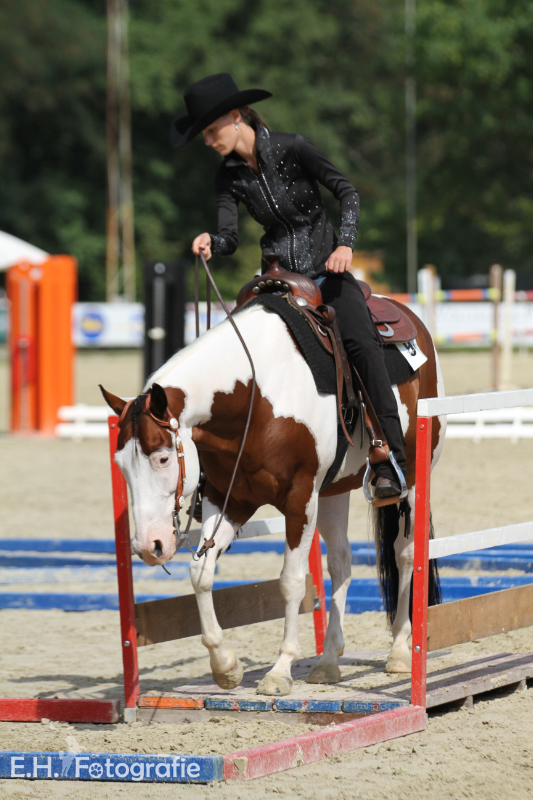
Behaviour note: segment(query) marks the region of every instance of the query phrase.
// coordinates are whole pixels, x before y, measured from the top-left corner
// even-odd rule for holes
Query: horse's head
[[[148,392],[128,402],[100,388],[107,403],[120,418],[118,443],[115,460],[127,480],[131,495],[135,528],[135,536],[132,543],[133,549],[148,565],[160,565],[170,561],[176,550],[177,538],[174,532],[173,513],[179,500],[177,490],[180,479],[180,461],[183,465],[181,475],[183,482],[180,493],[184,497],[192,494],[199,480],[199,462],[196,448],[192,441],[191,430],[183,427],[177,428],[177,422],[184,407],[184,393],[178,389],[165,390],[155,383]],[[178,449],[184,454],[178,458]]]

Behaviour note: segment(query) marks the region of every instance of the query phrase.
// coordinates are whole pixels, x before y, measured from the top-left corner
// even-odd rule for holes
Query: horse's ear
[[[98,385],[106,402],[111,409],[120,417],[125,406],[127,401],[108,392],[104,389],[102,385]]]
[[[155,383],[151,386],[150,399],[150,410],[153,415],[160,419],[164,419],[168,403],[167,397],[164,389],[159,384]]]

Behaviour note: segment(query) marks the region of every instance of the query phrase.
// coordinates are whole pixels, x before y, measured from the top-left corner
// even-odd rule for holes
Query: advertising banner
[[[101,347],[118,348],[122,347],[131,348],[142,347],[144,340],[144,305],[140,303],[75,303],[73,309],[73,338],[75,346],[79,348]]]

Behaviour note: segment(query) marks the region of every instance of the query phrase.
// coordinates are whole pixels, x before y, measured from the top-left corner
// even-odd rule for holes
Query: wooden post
[[[504,271],[503,276],[503,297],[504,301],[503,318],[503,343],[500,381],[499,390],[510,390],[512,387],[512,354],[513,350],[512,333],[512,320],[516,282],[516,273],[509,269]]]
[[[326,602],[323,577],[320,539],[318,529],[315,529],[309,557],[309,567],[320,603],[320,606],[313,613],[315,631],[316,651],[318,656],[323,653],[324,640],[327,628],[327,619]]]
[[[406,208],[407,256],[407,292],[412,293],[416,291],[417,270],[418,264],[417,211],[416,151],[416,95],[415,54],[416,0],[405,0],[405,65],[406,69],[405,86],[405,135],[406,157]]]
[[[115,526],[115,537],[117,572],[121,633],[121,642],[123,659],[125,704],[126,709],[136,708],[140,695],[140,690],[137,647],[137,634],[131,558],[131,547],[129,526],[127,484],[119,468],[114,461],[118,438],[118,416],[112,416],[108,418],[113,502]]]
[[[129,0],[119,0],[120,51],[119,62],[120,66],[118,78],[118,110],[119,122],[118,139],[120,182],[120,222],[122,227],[123,289],[124,298],[131,302],[135,302],[135,261],[134,216],[132,178],[132,153],[129,66],[128,41],[128,6]]]
[[[493,305],[493,317],[492,344],[491,371],[491,389],[498,390],[500,379],[500,353],[499,330],[499,311],[502,294],[503,282],[503,271],[501,265],[495,264],[490,267],[489,276],[489,286],[493,291],[493,295],[492,299]]]
[[[435,296],[437,285],[437,273],[434,265],[426,265],[418,272],[419,284],[419,292],[424,295],[424,302],[425,306],[424,317],[424,321],[434,342],[436,335],[436,317]]]
[[[107,85],[106,108],[106,147],[107,169],[107,202],[106,225],[106,298],[109,303],[114,300],[120,295],[119,276],[120,238],[119,229],[119,160],[118,143],[119,111],[118,99],[119,87],[118,83],[120,51],[120,19],[118,5],[118,0],[107,0],[107,24],[108,28],[107,51]]]
[[[427,639],[429,544],[431,451],[432,417],[417,417],[416,453],[416,480],[414,534],[413,610],[412,629],[412,659],[411,704],[426,708]]]
[[[135,301],[135,256],[131,140],[131,119],[129,81],[128,36],[128,0],[107,0],[107,23],[108,27],[107,56],[106,146],[107,150],[107,239],[106,262],[106,286],[108,303],[122,294],[129,302]]]

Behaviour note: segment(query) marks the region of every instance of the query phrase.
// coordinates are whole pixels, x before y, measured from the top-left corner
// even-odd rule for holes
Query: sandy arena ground
[[[432,714],[425,732],[242,785],[186,786],[135,784],[101,784],[0,781],[0,798],[150,798],[258,798],[274,793],[291,798],[456,798],[529,798],[533,793],[533,691],[477,701],[473,709]],[[78,442],[0,437],[0,537],[111,538],[113,534],[107,442],[100,440]],[[0,696],[121,697],[121,662],[117,612],[78,612],[1,610]],[[434,476],[432,506],[437,536],[531,519],[531,479],[533,452],[527,440],[515,446],[506,441],[449,441]],[[226,753],[304,732],[309,726],[223,719],[214,715],[210,721],[173,726],[164,724],[100,726],[89,725],[0,723],[0,749],[162,753],[167,752]],[[210,673],[206,652],[197,638],[143,648],[140,652],[142,690],[166,690]],[[137,393],[142,379],[138,354],[104,354],[97,352],[78,357],[77,398],[79,402],[100,403],[96,382],[125,397]],[[228,631],[226,636],[248,670],[273,663],[282,634],[282,620]],[[488,384],[489,366],[487,353],[443,354],[443,368],[448,394],[485,390]],[[391,639],[382,613],[347,616],[345,636],[348,650],[386,650]],[[260,554],[248,556],[228,556],[220,562],[219,579],[278,577],[282,556]],[[533,652],[532,628],[454,648],[447,665],[465,656],[499,652]],[[1,591],[115,591],[112,577],[99,584],[2,586]],[[366,539],[366,504],[362,498],[353,496],[349,533],[352,539]],[[189,581],[144,580],[135,586],[142,592],[190,592]],[[522,354],[515,357],[515,385],[533,386],[533,357]],[[0,355],[0,430],[7,430],[6,364]],[[313,655],[312,618],[301,616],[302,656]],[[372,566],[353,567],[354,576],[373,576]],[[362,673],[358,686],[370,685]],[[273,516],[273,509],[263,509],[263,516]],[[433,659],[431,669],[438,667],[440,659]]]

